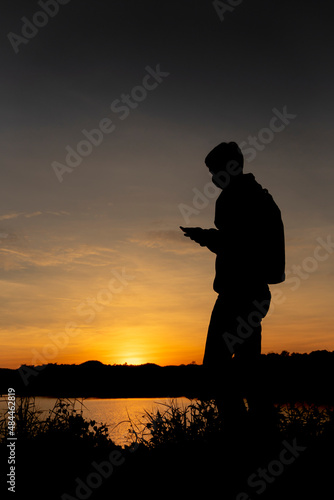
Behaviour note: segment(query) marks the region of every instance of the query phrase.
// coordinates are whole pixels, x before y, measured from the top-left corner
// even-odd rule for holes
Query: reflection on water
[[[124,446],[125,444],[129,444],[129,439],[130,419],[135,425],[145,420],[145,411],[152,412],[157,409],[164,410],[162,405],[171,403],[171,399],[167,398],[155,398],[105,399],[98,399],[90,398],[88,399],[79,399],[75,401],[75,408],[78,412],[83,408],[83,416],[88,420],[95,420],[98,424],[102,423],[107,425],[111,439],[118,445]],[[57,400],[56,398],[36,397],[35,399],[36,409],[41,410],[41,418],[47,416],[49,411],[53,408]],[[172,400],[180,407],[184,407],[190,405],[190,400],[186,398],[176,398]],[[0,416],[6,410],[7,405],[4,400],[0,402]],[[75,400],[71,399],[71,402]]]

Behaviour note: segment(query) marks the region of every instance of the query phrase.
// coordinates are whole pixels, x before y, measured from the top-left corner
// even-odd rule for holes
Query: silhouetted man
[[[284,281],[285,256],[284,251],[284,231],[280,211],[268,191],[256,182],[253,173],[243,174],[243,155],[237,144],[232,142],[219,144],[206,156],[205,162],[212,176],[213,183],[223,190],[216,201],[215,222],[216,229],[188,228],[181,227],[187,237],[204,246],[216,254],[216,274],[214,282],[214,289],[218,294],[209,325],[203,364],[207,374],[212,396],[216,399],[218,408],[228,425],[237,425],[246,409],[242,398],[246,397],[250,413],[263,414],[265,405],[265,395],[261,391],[261,379],[258,369],[261,350],[261,321],[268,312],[271,296],[268,284]]]

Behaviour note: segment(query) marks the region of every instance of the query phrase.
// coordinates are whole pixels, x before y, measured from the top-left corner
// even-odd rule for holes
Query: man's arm
[[[185,228],[180,226],[181,230],[185,233],[184,235],[202,246],[206,246],[209,250],[217,254],[221,252],[223,244],[222,231],[215,229],[204,229],[197,227],[191,227]]]

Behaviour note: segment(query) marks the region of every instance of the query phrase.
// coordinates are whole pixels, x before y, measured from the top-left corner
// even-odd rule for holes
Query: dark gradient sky
[[[13,366],[33,362],[37,351],[42,362],[78,362],[93,358],[106,362],[157,362],[161,364],[202,361],[206,330],[215,295],[212,289],[215,256],[184,239],[177,226],[186,225],[179,204],[192,206],[195,188],[202,192],[210,180],[202,161],[210,149],[223,140],[246,143],[270,125],[274,108],[297,116],[258,151],[255,158],[244,165],[273,195],[283,212],[287,241],[287,268],[291,279],[277,288],[281,294],[265,324],[264,351],[285,349],[306,352],[319,348],[334,349],[333,313],[333,257],[331,248],[313,255],[318,244],[333,236],[333,170],[332,159],[333,107],[332,23],[329,4],[304,1],[242,2],[221,21],[211,1],[70,1],[25,44],[20,44],[16,55],[7,33],[21,34],[24,16],[30,20],[41,8],[36,1],[2,1],[1,6],[1,132],[2,168],[0,224],[1,285],[4,354],[0,366]],[[56,161],[64,164],[67,146],[74,148],[84,137],[82,130],[92,130],[107,116],[116,127],[76,168],[59,182],[51,164]],[[112,102],[142,83],[148,67],[157,68],[170,74],[123,119],[109,108]],[[113,272],[124,269],[133,279],[104,303],[101,298]],[[196,212],[188,225],[213,227],[214,198]],[[63,331],[70,320],[80,328],[78,335],[70,337]],[[80,314],[88,299],[96,298],[94,314]],[[58,334],[63,340],[63,347],[47,348]]]

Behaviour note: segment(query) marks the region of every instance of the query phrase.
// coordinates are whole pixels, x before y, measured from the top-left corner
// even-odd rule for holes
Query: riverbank
[[[27,399],[16,410],[15,498],[22,500],[32,496],[36,499],[60,500],[87,499],[106,499],[118,494],[124,496],[144,494],[146,498],[191,495],[192,499],[214,494],[228,499],[249,500],[253,498],[288,499],[300,498],[306,491],[311,498],[324,497],[325,486],[329,487],[333,466],[332,450],[334,443],[334,419],[332,410],[319,410],[316,406],[308,407],[289,405],[282,411],[278,406],[276,424],[265,430],[259,422],[246,415],[241,425],[232,429],[226,427],[212,401],[193,401],[184,409],[171,404],[153,413],[147,413],[146,424],[141,428],[134,424],[130,428],[132,441],[125,447],[116,446],[109,437],[106,427],[94,421],[87,420],[69,403],[61,399],[47,419],[41,420],[36,413],[31,400]],[[7,490],[5,473],[8,468],[8,436],[5,432],[0,446],[1,472],[1,491]]]

